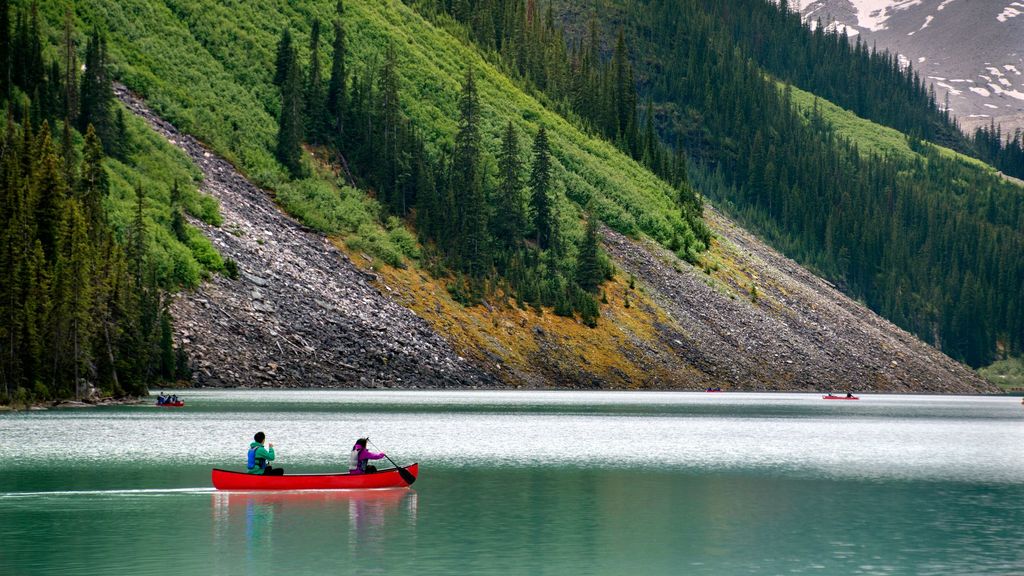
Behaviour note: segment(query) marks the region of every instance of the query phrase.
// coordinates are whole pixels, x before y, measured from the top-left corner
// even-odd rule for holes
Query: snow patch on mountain
[[[1018,2],[1014,2],[1004,8],[1002,13],[1001,13],[995,18],[1001,22],[1005,22],[1010,19],[1020,15],[1024,12],[1024,3]]]
[[[830,0],[786,0],[791,10],[799,10],[808,26],[819,25],[829,30],[844,31],[849,38],[857,37],[867,45],[892,52],[903,69],[912,64],[917,72],[935,87],[937,101],[946,103],[953,114],[962,120],[961,127],[969,132],[982,123],[976,120],[982,114],[991,113],[995,122],[1007,129],[1024,128],[1024,23],[1024,4],[1023,0]]]
[[[912,36],[917,32],[921,31],[928,27],[930,23],[934,20],[934,16],[930,15],[926,17],[924,24],[917,30],[909,32],[907,35]]]
[[[836,7],[837,2],[825,0],[799,0],[790,6],[799,6],[800,11],[810,22],[820,18],[823,22],[838,21],[848,25],[854,25],[860,28],[875,31],[885,29],[885,23],[895,12],[903,10],[922,4],[923,0],[847,0],[843,2],[842,10]],[[844,12],[848,12],[855,22],[851,20],[844,21]],[[955,0],[944,0],[943,7],[948,4]]]
[[[1024,101],[1024,92],[1017,90],[1007,90],[1000,86],[996,84],[989,84],[989,86],[993,91],[997,95],[1003,95],[1019,100]]]

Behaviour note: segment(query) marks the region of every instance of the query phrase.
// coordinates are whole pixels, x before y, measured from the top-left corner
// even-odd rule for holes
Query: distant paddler
[[[258,474],[270,476],[279,476],[284,474],[283,468],[274,468],[268,463],[275,459],[274,443],[268,443],[266,447],[264,446],[265,438],[265,433],[261,431],[254,434],[254,440],[250,445],[247,456],[247,472],[250,474]]]

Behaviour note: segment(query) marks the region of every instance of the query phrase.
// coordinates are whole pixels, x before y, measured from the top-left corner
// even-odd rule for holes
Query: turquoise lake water
[[[818,395],[588,392],[187,391],[183,410],[142,406],[0,414],[0,575],[292,574],[1024,574],[1024,408],[1017,397],[866,396],[856,402],[822,401]],[[421,476],[411,490],[258,494],[214,492],[209,477],[211,467],[243,467],[247,444],[256,430],[265,431],[278,450],[278,464],[290,472],[342,471],[353,439],[368,433],[376,445],[404,463],[421,462]]]

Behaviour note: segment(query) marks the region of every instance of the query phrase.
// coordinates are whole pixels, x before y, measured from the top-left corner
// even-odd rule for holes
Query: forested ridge
[[[216,206],[196,195],[191,167],[132,121],[114,103],[105,36],[97,29],[89,31],[82,51],[82,35],[70,13],[65,19],[58,59],[35,4],[14,10],[6,0],[0,1],[0,90],[7,124],[0,145],[0,306],[0,401],[29,402],[80,396],[93,386],[109,396],[144,395],[149,385],[189,377],[188,358],[172,344],[172,320],[167,310],[169,289],[197,283],[203,274],[223,267],[223,262],[206,240],[184,221],[185,210],[216,221]]]
[[[319,231],[346,235],[348,245],[400,266],[407,258],[448,280],[451,295],[466,303],[509,298],[518,306],[548,307],[561,314],[579,314],[592,325],[601,293],[593,274],[606,277],[612,270],[587,233],[590,219],[629,234],[646,233],[693,262],[706,247],[710,235],[700,216],[697,197],[683,179],[658,178],[522,94],[508,94],[508,80],[467,49],[399,3],[317,2],[297,7],[288,5],[219,7],[211,3],[159,3],[136,0],[109,11],[83,7],[86,20],[108,21],[117,49],[133,56],[123,59],[122,73],[136,90],[155,97],[154,106],[184,128],[193,126],[192,111],[180,103],[217,97],[229,98],[231,104],[203,108],[203,114],[222,114],[224,118],[196,122],[196,131],[259,183],[275,191],[282,206]],[[163,31],[155,42],[169,42],[139,58],[125,32],[137,16]],[[209,71],[186,97],[177,92],[199,67]],[[191,52],[179,34],[192,38],[199,48]],[[318,155],[319,162],[309,162],[303,144]],[[338,168],[339,178],[327,174],[327,166]],[[200,64],[189,60],[213,57]]]
[[[525,154],[520,151],[522,135],[511,121],[501,128],[498,150],[485,145],[475,70],[470,66],[463,75],[457,107],[459,120],[453,142],[433,152],[420,134],[424,129],[403,111],[397,51],[390,40],[379,62],[349,74],[344,4],[338,1],[333,19],[329,78],[321,72],[321,22],[315,16],[310,22],[308,61],[300,61],[290,30],[285,27],[276,47],[274,81],[281,91],[276,156],[295,179],[304,176],[300,143],[327,146],[353,184],[373,190],[386,215],[397,217],[413,225],[424,248],[419,256],[435,277],[455,273],[448,289],[456,299],[469,305],[499,294],[514,297],[519,306],[552,307],[557,315],[580,314],[584,323],[593,326],[597,322],[599,287],[613,269],[601,254],[596,237],[596,215],[586,214],[588,223],[574,250],[570,250],[551,196],[560,178],[552,170],[552,151],[544,124],[540,123]],[[690,261],[709,244],[710,234],[701,220],[701,206],[685,179],[685,161],[670,166],[660,145],[640,155],[640,142],[635,123],[636,91],[623,51],[598,80],[615,87],[604,102],[605,134],[615,135],[626,151],[643,160],[675,188],[681,225],[673,230],[667,244]],[[535,14],[517,14],[537,23],[534,29],[551,31]],[[648,145],[653,145],[653,132],[648,132]],[[553,36],[556,45],[565,46],[559,37]],[[593,206],[579,206],[589,213]]]
[[[109,212],[109,241],[148,250],[130,269],[143,271],[152,310],[159,316],[159,342],[146,335],[146,348],[170,350],[167,290],[195,284],[207,271],[234,271],[183,220],[184,211],[216,219],[216,210],[194,194],[191,171],[168,170],[160,174],[132,174],[136,163],[159,173],[151,146],[137,146],[134,123],[110,98],[110,80],[116,75],[141,92],[157,95],[154,104],[183,126],[192,127],[258,181],[272,189],[281,205],[317,230],[344,234],[350,247],[403,267],[411,260],[446,282],[451,296],[467,305],[487,301],[575,316],[591,327],[598,321],[602,282],[614,272],[597,239],[598,221],[630,234],[643,232],[673,248],[681,256],[694,261],[707,246],[710,234],[701,219],[697,197],[681,178],[663,182],[519,94],[510,102],[500,87],[508,81],[479,60],[466,66],[464,48],[445,47],[446,38],[392,5],[356,5],[353,16],[340,3],[323,2],[299,12],[283,6],[286,17],[272,19],[277,25],[262,29],[261,51],[233,26],[245,20],[215,6],[138,2],[107,6],[81,5],[64,15],[54,5],[21,3],[11,24],[13,46],[32,33],[38,40],[41,66],[22,66],[16,45],[11,70],[46,69],[34,84],[14,82],[14,122],[76,128],[90,124],[107,150],[106,170],[132,179],[129,211],[122,202],[124,178],[114,177],[116,192],[100,204]],[[95,384],[119,394],[124,389],[101,363],[98,346],[112,338],[90,331],[86,353],[73,362],[79,373],[50,374],[51,389],[36,396],[69,394],[68,381]],[[141,22],[176,31],[185,22],[204,48],[192,51],[172,33],[158,36],[165,45],[150,48],[143,59],[134,58],[137,47],[125,38]],[[176,102],[235,94],[240,102],[256,96],[256,106],[206,108],[204,114],[226,114],[223,122],[192,118],[168,103],[187,85],[187,97]],[[429,51],[388,40],[396,17],[432,35]],[[132,390],[186,372],[183,358],[169,370],[147,364],[145,382],[132,381]],[[92,62],[88,47],[84,74],[77,73],[82,52],[76,25],[93,35],[103,62]],[[459,80],[453,85],[424,97],[422,87],[447,78]],[[77,103],[100,112],[89,122],[68,107]],[[31,389],[38,379],[30,373],[10,389]],[[439,77],[424,65],[424,58],[449,70]],[[225,59],[196,65],[191,59],[210,55]],[[102,83],[90,89],[90,74],[102,70]],[[231,41],[246,41],[247,51],[230,50]],[[75,205],[74,195],[65,195],[62,206]],[[178,261],[182,245],[190,257]],[[233,83],[246,81],[244,93]],[[97,258],[87,268],[97,271]]]
[[[414,3],[451,16],[470,28],[475,42],[497,49],[497,57],[527,82],[588,121],[633,154],[638,153],[622,133],[607,130],[600,108],[581,100],[579,87],[549,79],[587,77],[588,60],[609,53],[614,63],[627,51],[639,92],[633,102],[650,101],[649,112],[636,105],[632,125],[655,125],[660,139],[696,162],[692,178],[699,188],[782,249],[826,276],[879,312],[959,359],[978,367],[1000,355],[1020,351],[1024,334],[1021,294],[1024,283],[1022,191],[983,167],[934,146],[929,138],[986,159],[1002,158],[1001,166],[1011,174],[1021,139],[1001,140],[996,127],[967,139],[912,70],[901,68],[896,58],[819,28],[812,32],[786,9],[760,0],[742,3],[630,1],[564,5],[544,18],[548,36],[569,41],[565,57],[521,59],[515,41],[522,33],[508,30],[508,15],[539,10],[531,0],[429,2]],[[797,103],[789,83],[827,94],[866,117],[905,131],[908,153],[874,152],[870,135],[842,133],[816,104]]]
[[[1024,196],[1021,189],[972,164],[948,155],[911,133],[908,138],[914,157],[866,155],[854,138],[836,136],[829,123],[813,111],[801,118],[787,92],[734,46],[721,20],[712,17],[701,3],[650,1],[643,10],[630,11],[638,38],[646,39],[637,50],[661,61],[662,70],[648,78],[651,99],[698,115],[700,127],[683,127],[675,133],[686,135],[688,146],[720,185],[707,185],[706,192],[727,205],[747,223],[802,262],[808,263],[876,310],[957,358],[975,366],[986,364],[1001,352],[1020,352],[1024,337],[1024,250]],[[927,133],[924,118],[913,132]]]
[[[590,327],[599,322],[605,282],[615,273],[598,240],[598,223],[632,236],[647,235],[711,274],[711,233],[702,218],[701,191],[781,248],[894,321],[973,366],[1022,349],[1022,204],[1020,191],[978,163],[933,144],[934,139],[973,155],[984,138],[990,153],[1012,159],[1013,148],[986,131],[966,139],[918,79],[885,54],[875,54],[836,35],[796,28],[789,16],[754,11],[748,18],[702,1],[599,2],[603,11],[524,0],[315,1],[307,4],[156,0],[125,0],[76,6],[73,21],[95,38],[98,51],[61,48],[58,10],[43,6],[41,81],[16,81],[12,132],[48,121],[54,141],[70,141],[89,126],[69,111],[69,87],[77,82],[79,106],[92,107],[89,69],[107,69],[148,100],[159,114],[209,143],[302,222],[392,266],[422,268],[443,283],[451,297],[465,305],[508,306],[575,317]],[[183,213],[216,219],[216,210],[194,193],[192,172],[174,169],[124,185],[154,163],[138,161],[160,147],[141,143],[137,130],[110,101],[91,125],[112,173],[123,201],[105,201],[113,242],[128,246],[148,234],[143,262],[157,320],[162,323],[163,292],[229,267],[183,222]],[[797,51],[810,47],[871,78],[877,87],[860,87],[847,105],[869,118],[907,130],[897,146],[871,146],[854,122],[841,125],[837,111],[794,86],[816,82],[843,95],[855,82],[822,64],[800,78]],[[735,36],[774,17],[785,34],[803,34],[788,52],[764,50]],[[12,47],[33,18],[28,2],[10,24]],[[69,77],[68,53],[106,61]],[[94,379],[101,369],[95,355],[76,364]],[[895,113],[884,105],[885,97],[908,109],[923,103],[920,113]],[[160,338],[151,335],[148,349],[161,350]],[[133,225],[141,204],[143,225]],[[69,171],[68,190],[79,187]],[[74,137],[61,139],[64,124]]]

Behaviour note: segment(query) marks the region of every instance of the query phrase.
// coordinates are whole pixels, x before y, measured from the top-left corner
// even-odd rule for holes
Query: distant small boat
[[[708,388],[707,387],[706,392],[722,392],[722,389],[720,388]]]
[[[166,402],[162,404],[157,402],[156,406],[161,407],[184,407],[186,402],[180,400],[176,402]]]
[[[841,396],[827,395],[823,395],[822,398],[826,400],[859,400],[859,397],[853,396]]]
[[[241,491],[268,490],[284,491],[295,490],[327,490],[405,488],[409,485],[396,467],[372,473],[362,474],[333,473],[323,474],[296,474],[276,476],[268,476],[216,469],[212,469],[212,483],[217,490],[237,490]],[[418,463],[402,468],[409,473],[414,481],[418,475]]]

